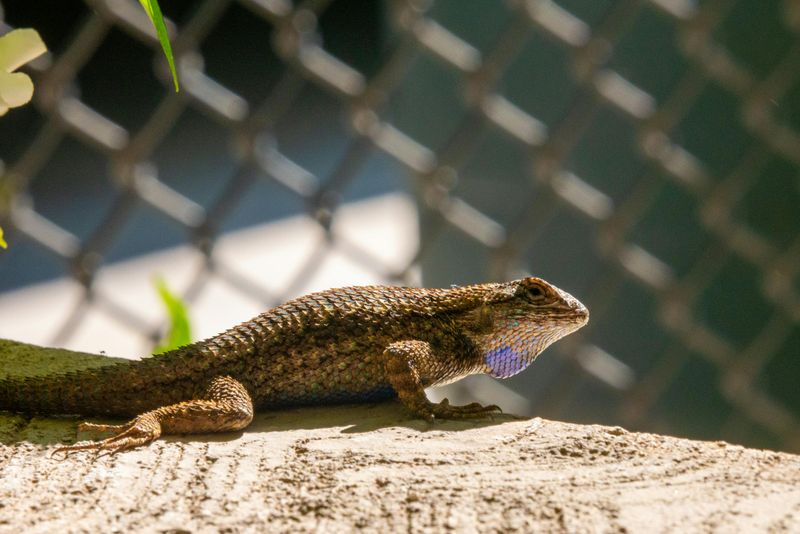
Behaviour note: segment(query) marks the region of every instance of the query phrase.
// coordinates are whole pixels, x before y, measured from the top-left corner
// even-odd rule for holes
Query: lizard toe
[[[161,429],[158,420],[150,414],[144,414],[122,425],[107,425],[88,423],[82,423],[79,427],[79,431],[97,431],[106,432],[113,431],[118,433],[113,436],[102,440],[92,441],[85,441],[55,449],[51,456],[64,452],[64,459],[72,452],[83,451],[93,451],[101,453],[100,455],[112,455],[122,451],[145,445],[157,439],[161,434]]]

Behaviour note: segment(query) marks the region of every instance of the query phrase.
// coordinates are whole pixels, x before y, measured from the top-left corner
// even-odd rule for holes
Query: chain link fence
[[[92,289],[98,272],[115,259],[176,242],[188,243],[207,256],[206,271],[274,305],[283,298],[213,260],[212,250],[221,232],[265,219],[304,212],[328,232],[327,248],[336,248],[398,283],[409,283],[413,269],[420,266],[426,286],[506,279],[529,273],[539,274],[580,297],[592,311],[591,325],[557,345],[552,356],[509,382],[514,390],[535,397],[537,414],[800,451],[800,19],[800,2],[714,0],[511,0],[504,2],[306,0],[218,0],[165,2],[182,89],[175,93],[155,35],[135,0],[86,0],[66,8],[55,22],[49,9],[3,0],[0,34],[22,24],[39,28],[53,52],[29,66],[36,86],[35,104],[0,119],[2,171],[0,222],[13,245],[0,259],[5,290],[25,281],[67,274],[85,287],[85,306],[76,307],[71,326],[93,305],[135,328],[146,328],[123,304]],[[420,207],[420,249],[404,269],[387,269],[373,252],[341,241],[329,231],[342,201],[398,189],[412,192]],[[150,231],[126,232],[145,205]],[[215,181],[192,180],[199,161],[211,168]],[[296,272],[291,287],[316,268],[317,256]]]

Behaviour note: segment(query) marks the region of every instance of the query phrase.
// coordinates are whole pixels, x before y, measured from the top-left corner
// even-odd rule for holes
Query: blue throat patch
[[[516,349],[509,346],[504,346],[492,350],[486,353],[484,357],[484,362],[491,370],[491,375],[498,378],[506,378],[515,375],[524,369],[531,363],[527,356],[529,352],[527,348],[520,348]]]

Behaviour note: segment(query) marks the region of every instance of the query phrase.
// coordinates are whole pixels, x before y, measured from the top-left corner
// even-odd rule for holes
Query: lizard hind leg
[[[82,423],[79,427],[79,431],[115,432],[113,436],[103,440],[82,442],[57,448],[53,454],[88,450],[111,454],[145,445],[153,441],[163,434],[177,434],[218,432],[239,430],[249,425],[253,417],[253,405],[252,400],[245,387],[239,382],[229,376],[215,377],[198,398],[158,408],[140,415],[122,425],[107,425],[88,423]]]

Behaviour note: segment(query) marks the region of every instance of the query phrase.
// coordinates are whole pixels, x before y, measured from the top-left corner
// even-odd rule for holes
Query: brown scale
[[[114,432],[108,439],[62,447],[56,451],[98,450],[112,453],[150,443],[162,434],[239,430],[249,425],[255,410],[290,405],[373,401],[396,396],[413,413],[425,419],[482,417],[500,410],[495,406],[450,406],[447,400],[432,404],[425,396],[424,387],[449,383],[471,374],[486,373],[502,378],[523,370],[546,346],[586,324],[589,312],[575,298],[538,278],[527,278],[507,283],[474,285],[447,289],[426,289],[374,286],[333,289],[301,297],[266,312],[215,337],[152,358],[69,374],[28,380],[0,380],[0,409],[32,413],[102,415],[134,417],[122,426],[82,424],[79,429]]]

